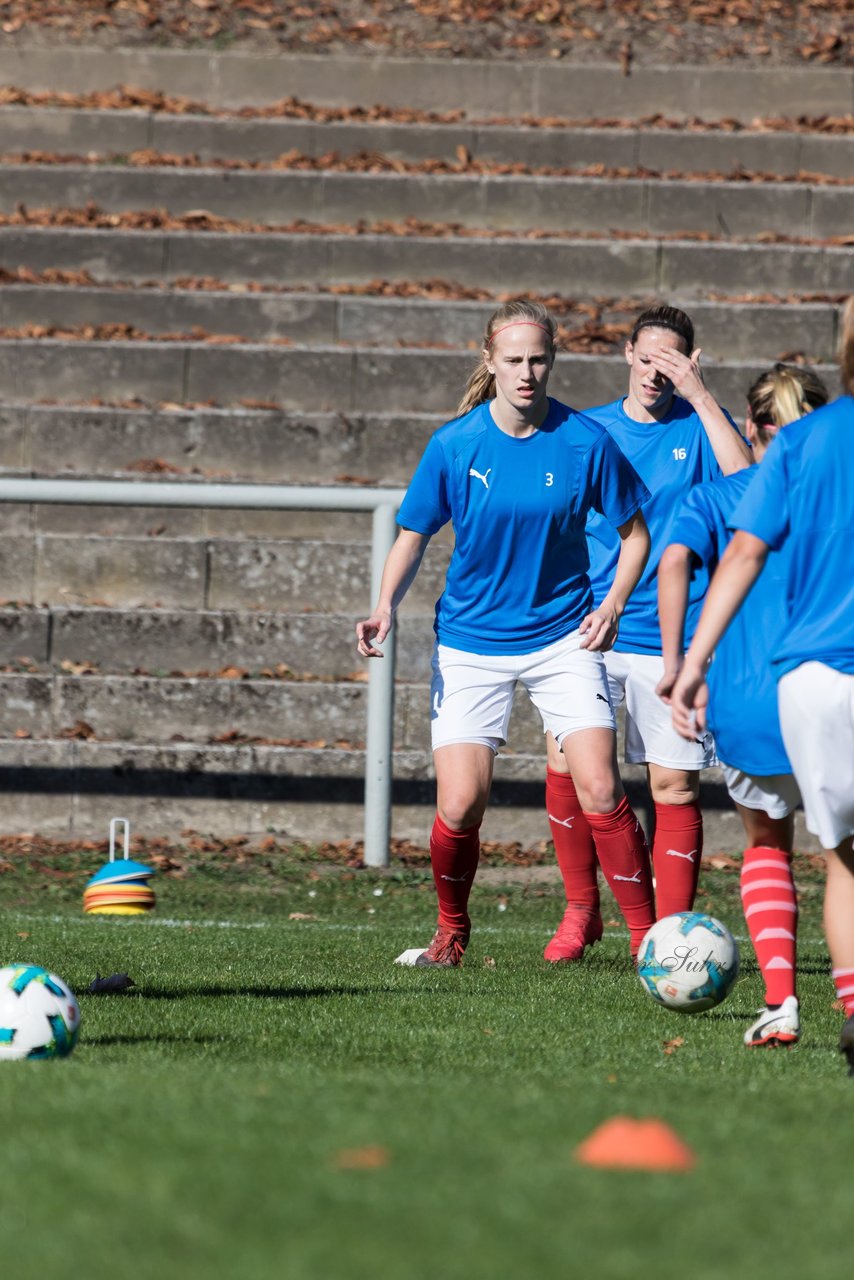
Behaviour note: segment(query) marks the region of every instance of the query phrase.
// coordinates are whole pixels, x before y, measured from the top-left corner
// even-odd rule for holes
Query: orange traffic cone
[[[697,1157],[667,1124],[658,1119],[636,1120],[630,1117],[615,1116],[601,1125],[575,1149],[575,1158],[578,1162],[595,1167],[671,1171],[686,1171],[694,1166]]]

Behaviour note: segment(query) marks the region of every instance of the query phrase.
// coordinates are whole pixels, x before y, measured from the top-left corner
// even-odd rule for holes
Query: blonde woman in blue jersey
[[[776,684],[767,655],[786,615],[786,550],[770,553],[765,571],[717,647],[709,673],[708,726],[713,735],[728,791],[743,821],[747,839],[741,870],[741,894],[747,926],[765,985],[765,1005],[743,1038],[749,1048],[797,1043],[800,1023],[796,984],[797,897],[791,867],[794,831],[793,813],[801,799],[780,732]],[[683,662],[685,617],[692,573],[696,567],[713,573],[731,538],[729,519],[756,472],[752,467],[714,483],[698,486],[688,494],[671,532],[671,542],[662,555],[657,576],[665,674],[657,689],[667,703]],[[820,378],[809,368],[779,364],[756,380],[749,390],[745,432],[759,464],[779,429],[827,403],[829,393]]]
[[[824,922],[836,992],[847,1016],[839,1043],[854,1074],[854,577],[851,548],[854,543],[854,485],[850,446],[854,433],[854,299],[849,299],[842,316],[841,362],[843,397],[790,425],[778,435],[728,521],[734,533],[712,581],[703,611],[672,694],[673,724],[684,737],[692,736],[705,724],[708,693],[705,676],[710,657],[774,551],[786,554],[786,612],[769,654],[776,679],[781,733],[803,799],[807,828],[820,838],[827,860]]]
[[[656,913],[659,917],[692,907],[699,872],[703,835],[699,793],[699,771],[713,762],[713,744],[706,734],[687,744],[673,731],[669,714],[654,691],[664,672],[658,616],[656,581],[658,562],[682,500],[693,486],[742,470],[751,460],[749,449],[703,382],[691,318],[679,308],[661,304],[638,315],[625,348],[628,377],[627,395],[585,412],[606,430],[641,477],[652,495],[643,506],[652,541],[649,561],[621,619],[618,638],[605,657],[612,703],[626,706],[625,762],[645,765],[654,807],[655,827],[652,855],[656,884]],[[549,739],[545,801],[567,899],[566,912],[544,954],[551,963],[575,961],[602,935],[595,848],[577,799],[574,775]],[[587,529],[594,600],[602,600],[613,577],[618,547],[613,530],[593,511]],[[688,613],[689,632],[697,618],[707,583],[704,573],[692,579]]]
[[[520,300],[498,309],[487,324],[481,357],[454,419],[433,434],[398,513],[400,532],[385,565],[378,602],[371,616],[356,625],[358,651],[377,660],[397,609],[415,577],[431,537],[451,520],[456,538],[444,590],[436,605],[431,710],[433,753],[437,785],[437,812],[430,838],[431,863],[439,901],[438,926],[429,947],[409,954],[418,966],[458,966],[470,938],[468,901],[479,858],[479,830],[489,796],[495,753],[505,741],[515,687],[523,684],[572,770],[602,865],[629,926],[633,954],[654,917],[648,853],[641,828],[625,797],[616,767],[615,727],[602,654],[616,636],[619,619],[646,561],[650,540],[640,508],[649,493],[605,430],[546,394],[556,351],[554,323],[544,307]],[[615,526],[621,549],[611,588],[594,610],[589,578],[585,527],[591,509]]]

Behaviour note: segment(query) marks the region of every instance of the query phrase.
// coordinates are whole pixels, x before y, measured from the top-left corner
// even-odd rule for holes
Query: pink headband
[[[495,331],[490,338],[487,346],[490,347],[499,334],[509,328],[518,325],[527,325],[539,328],[548,335],[551,341],[555,341],[553,335],[549,329],[537,322],[525,320],[519,320],[517,321],[512,321],[504,325]]]

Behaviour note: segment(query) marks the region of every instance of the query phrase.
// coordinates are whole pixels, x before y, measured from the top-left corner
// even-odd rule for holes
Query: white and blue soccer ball
[[[683,1012],[698,1012],[721,1004],[732,988],[739,972],[739,952],[734,938],[725,925],[710,915],[696,912],[679,912],[658,920],[645,935],[638,953],[637,970],[642,985],[659,1004]]]
[[[74,1049],[79,1034],[80,1012],[74,995],[62,979],[37,965],[15,964],[0,969],[0,1060],[64,1058]]]

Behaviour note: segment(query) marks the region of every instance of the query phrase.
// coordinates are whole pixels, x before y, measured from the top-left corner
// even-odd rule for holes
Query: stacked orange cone
[[[153,869],[129,858],[129,824],[126,818],[113,818],[110,824],[110,860],[89,882],[83,894],[83,909],[89,914],[140,915],[150,911],[155,905],[155,894],[148,884],[148,879],[155,873]],[[124,858],[115,859],[116,830],[122,823],[124,827]]]

